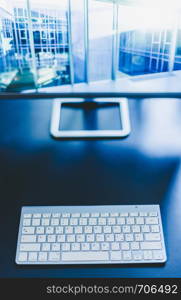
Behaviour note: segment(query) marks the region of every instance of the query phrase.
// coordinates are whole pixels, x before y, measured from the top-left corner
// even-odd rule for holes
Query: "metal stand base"
[[[129,116],[129,111],[127,98],[122,98],[118,100],[114,98],[110,98],[112,99],[94,99],[94,102],[105,103],[105,102],[110,103],[115,103],[119,104],[120,111],[120,115],[122,127],[120,130],[61,130],[60,127],[61,114],[62,114],[61,110],[63,102],[64,103],[80,103],[86,101],[82,99],[71,100],[63,99],[64,100],[56,99],[53,102],[53,106],[50,131],[51,135],[55,138],[110,138],[120,138],[129,135],[131,130]]]

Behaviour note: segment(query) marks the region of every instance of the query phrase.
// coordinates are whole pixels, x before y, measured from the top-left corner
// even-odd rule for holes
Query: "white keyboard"
[[[153,263],[162,263],[166,261],[166,256],[161,218],[159,205],[122,205],[118,206],[116,205],[108,206],[44,206],[22,207],[17,247],[16,260],[16,264],[101,264]]]

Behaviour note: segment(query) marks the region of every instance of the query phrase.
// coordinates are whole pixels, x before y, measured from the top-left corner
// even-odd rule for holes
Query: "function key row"
[[[112,213],[90,213],[46,213],[40,214],[42,213],[30,214],[24,214],[23,217],[26,218],[61,218],[59,217],[66,218],[77,218],[81,217],[85,218],[92,217],[98,218],[96,217],[140,217],[145,217],[149,216],[151,217],[155,217],[158,215],[157,212],[153,211],[148,213],[146,212],[138,212],[120,213],[116,213],[118,212]]]
[[[158,224],[158,218],[156,217],[144,217],[146,218],[140,217],[130,217],[126,218],[122,217],[114,218],[115,217],[103,218],[99,218],[54,218],[48,219],[50,218],[45,218],[39,219],[41,218],[35,218],[31,219],[26,217],[23,221],[23,226],[59,226],[57,225],[66,226],[70,225],[73,226],[78,226],[76,225],[85,226],[90,225],[92,226],[99,225],[103,226],[108,225],[108,226],[117,225],[146,225],[144,224],[150,225],[154,225]]]

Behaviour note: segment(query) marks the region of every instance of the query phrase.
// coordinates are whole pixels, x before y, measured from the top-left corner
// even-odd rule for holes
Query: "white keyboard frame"
[[[62,265],[66,265],[73,264],[71,265],[79,264],[77,265],[88,264],[139,264],[146,263],[144,264],[161,263],[165,263],[167,259],[163,232],[161,216],[160,211],[160,205],[104,205],[102,206],[30,206],[22,207],[20,222],[19,229],[17,244],[16,258],[15,260],[16,264],[21,265]],[[129,212],[127,213],[136,212],[157,212],[159,220],[160,231],[162,246],[163,260],[153,260],[155,259],[147,260],[131,260],[127,261],[121,260],[116,260],[90,261],[54,261],[32,261],[34,262],[27,261],[23,262],[18,260],[20,249],[20,244],[22,232],[23,222],[23,214],[52,213],[50,214],[57,213],[92,213],[96,212],[103,213],[113,213],[122,212],[120,213]],[[101,252],[100,250],[95,252]]]

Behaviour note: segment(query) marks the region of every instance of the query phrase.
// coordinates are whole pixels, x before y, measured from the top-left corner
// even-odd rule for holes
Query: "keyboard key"
[[[46,235],[38,235],[37,237],[37,241],[41,243],[47,242],[46,241]]]
[[[32,216],[32,214],[24,214],[23,217],[26,218],[31,218]]]
[[[141,233],[139,234],[135,234],[135,241],[143,241],[143,234]]]
[[[111,233],[111,227],[109,226],[104,226],[103,228],[103,232],[106,233]]]
[[[106,218],[99,218],[98,221],[98,225],[106,225]]]
[[[49,255],[48,259],[50,260],[48,261],[59,261],[60,259],[60,252],[50,252]]]
[[[148,233],[150,234],[145,234],[145,240],[148,241],[160,241],[161,238],[159,233]]]
[[[115,225],[116,223],[116,219],[114,218],[108,218],[108,225]]]
[[[113,242],[114,240],[114,235],[112,234],[106,234],[105,236],[105,240],[108,242]]]
[[[151,232],[156,233],[160,232],[159,226],[157,225],[151,225]]]
[[[129,214],[127,213],[120,213],[120,216],[123,217],[128,217]]]
[[[47,252],[39,252],[38,257],[38,261],[47,261],[47,256],[48,258]]]
[[[98,234],[101,233],[102,233],[102,227],[100,226],[93,226],[93,232]]]
[[[158,224],[158,218],[154,217],[149,217],[147,218],[146,219],[146,224],[154,225],[152,224]]]
[[[139,250],[140,246],[139,248],[139,242],[133,242],[129,245],[131,245],[131,249],[134,250]]]
[[[127,221],[126,219],[128,225],[134,225],[135,223],[134,218],[130,217],[128,219],[127,217]]]
[[[37,227],[36,230],[36,234],[44,234],[44,227]]]
[[[37,255],[38,257],[37,252],[30,252],[28,258],[29,261],[37,261]]]
[[[51,226],[55,226],[59,225],[59,219],[57,218],[52,218],[51,221]]]
[[[73,213],[72,212],[71,217],[75,218],[79,218],[80,217],[80,213]]]
[[[62,246],[62,251],[70,251],[70,245],[72,244],[68,243],[63,243]]]
[[[69,218],[70,217],[70,213],[62,213],[62,218]]]
[[[44,213],[43,216],[43,218],[50,218],[51,217],[51,213]]]
[[[122,260],[122,255],[120,251],[114,251],[110,252],[110,259],[113,260],[119,261]]]
[[[73,227],[71,226],[66,226],[65,229],[65,234],[73,234]]]
[[[141,227],[141,231],[145,233],[149,233],[150,232],[150,228],[149,225],[142,225]]]
[[[21,240],[22,243],[35,243],[36,241],[36,235],[22,235]]]
[[[85,226],[84,231],[84,233],[88,233],[86,234],[91,233],[92,233],[92,226]]]
[[[81,234],[78,234],[76,237],[76,241],[79,242],[85,242],[85,235]]]
[[[53,234],[54,232],[54,227],[47,227],[46,230],[46,234]]]
[[[81,245],[81,249],[82,251],[86,251],[90,250],[90,244],[88,243],[82,243]]]
[[[31,219],[24,219],[23,222],[23,226],[30,226],[31,224]]]
[[[121,245],[121,249],[124,250],[129,250],[130,248],[130,246],[128,242],[122,242]]]
[[[118,217],[119,215],[119,213],[115,212],[114,213],[110,213],[110,217]]]
[[[102,251],[102,252],[91,251],[88,251],[84,252],[63,252],[62,255],[62,260],[65,261],[105,261],[109,260],[109,253],[107,252]]]
[[[132,258],[132,256],[131,251],[123,251],[123,260],[131,260]]]
[[[60,221],[60,225],[64,226],[68,226],[68,221],[70,221],[66,218],[61,218]]]
[[[99,213],[97,212],[93,213],[91,213],[91,217],[95,218],[99,217]]]
[[[137,261],[142,260],[143,256],[142,251],[132,251],[133,259],[135,260],[139,260]]]
[[[65,235],[57,235],[57,242],[63,243],[64,241],[65,243]]]
[[[163,259],[163,255],[162,251],[153,251],[153,259],[158,260],[162,260]]]
[[[138,212],[131,212],[130,215],[130,217],[137,217],[138,216]]]
[[[87,242],[94,242],[95,240],[95,235],[93,234],[89,234],[85,237],[87,237]]]
[[[156,249],[155,250],[163,248],[162,247],[160,242],[142,242],[140,243],[141,249],[145,250],[149,249],[147,250],[154,249],[152,250]]]
[[[50,219],[44,218],[46,219],[42,219],[41,224],[43,226],[49,226],[50,222]]]
[[[89,219],[89,225],[97,225],[97,219],[96,218],[91,218]],[[80,224],[80,225],[84,225],[84,224]],[[86,225],[86,224],[85,224]]]
[[[83,218],[87,218],[91,215],[88,213],[82,213],[81,216]]]
[[[133,234],[126,234],[125,236],[125,240],[128,242],[134,241],[134,239]]]
[[[79,225],[81,225],[81,226],[84,225],[84,226],[87,225],[87,219],[86,218],[81,218],[79,219]],[[91,224],[90,219],[89,219],[89,225],[94,225],[94,224]],[[96,224],[95,224],[96,225]]]
[[[100,249],[100,244],[98,243],[92,243],[91,246],[91,250],[94,251],[99,251]]]
[[[119,242],[124,241],[124,235],[122,234],[115,234],[115,241],[121,241]]]
[[[133,225],[132,228],[132,232],[135,233],[140,233],[140,226],[138,225]]]
[[[52,244],[48,243],[43,243],[42,246],[42,251],[50,251],[50,245]]]
[[[96,241],[99,242],[104,242],[104,234],[97,234],[96,237]]]
[[[23,227],[22,230],[22,234],[34,234],[35,230],[35,227]]]
[[[20,251],[40,251],[40,244],[36,243],[29,243],[25,244],[20,244]]]
[[[33,214],[33,218],[41,218],[41,214],[39,213],[35,213],[37,214]]]
[[[111,250],[120,250],[120,246],[118,242],[115,242],[111,243]]]
[[[144,225],[144,218],[142,217],[137,217],[136,220],[136,224],[139,225]]]
[[[40,219],[32,219],[32,226],[40,226]]]
[[[79,234],[80,232],[80,235],[83,231],[83,230],[82,226],[77,226],[76,228],[75,226],[74,232],[75,234]]]
[[[143,252],[144,254],[144,259],[147,260],[152,260],[153,256],[152,255],[152,251],[151,250],[147,250]]]
[[[130,233],[131,231],[131,227],[129,226],[123,226],[122,229],[123,233]]]
[[[102,218],[106,217],[109,217],[109,213],[100,213],[100,217],[104,217]]]
[[[76,218],[71,218],[70,221],[70,225],[73,226],[77,226],[78,224],[78,219]]]
[[[67,235],[67,242],[75,242],[75,235]]]
[[[125,222],[125,218],[117,218],[117,224],[120,225],[125,225],[126,221]]]
[[[139,215],[141,217],[147,217],[148,213],[146,212],[140,212]]]
[[[53,243],[51,249],[53,251],[60,251],[60,243]]]
[[[113,226],[113,233],[120,233],[121,231],[121,227],[119,226]]]
[[[74,251],[80,251],[80,243],[72,243],[71,246],[71,250]]]
[[[158,215],[157,212],[150,212],[149,215],[151,217],[156,217]]]
[[[55,233],[58,234],[63,234],[64,232],[64,227],[62,226],[59,226],[55,227]]]
[[[27,252],[20,252],[19,255],[18,260],[22,262],[28,261],[27,260]]]
[[[109,243],[105,242],[106,243],[101,243],[101,250],[105,251],[109,250]]]
[[[52,218],[60,218],[60,215],[62,214],[58,213],[53,213],[52,216]]]

